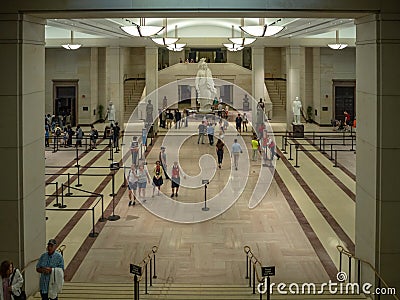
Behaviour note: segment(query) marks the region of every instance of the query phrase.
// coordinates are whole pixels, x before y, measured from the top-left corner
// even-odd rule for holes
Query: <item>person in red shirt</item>
[[[172,167],[171,184],[172,192],[171,197],[176,197],[178,196],[178,192],[180,185],[180,176],[181,170],[179,166],[177,161],[175,161]],[[175,192],[174,194],[174,190],[175,188]],[[186,176],[183,177],[186,178]]]

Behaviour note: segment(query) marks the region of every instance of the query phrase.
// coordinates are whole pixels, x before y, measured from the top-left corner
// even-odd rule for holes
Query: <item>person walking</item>
[[[178,108],[175,112],[175,129],[177,129],[181,127],[181,122],[182,116],[180,111],[179,110]]]
[[[244,113],[243,116],[242,125],[243,123],[243,128],[242,132],[246,131],[246,133],[248,129],[247,127],[248,121],[248,117],[246,113]]]
[[[217,143],[216,144],[216,149],[218,161],[218,168],[220,168],[221,170],[222,165],[224,150],[224,141],[223,143],[222,139],[218,139]]]
[[[98,132],[95,128],[94,125],[91,125],[90,140],[90,150],[92,149],[96,149],[96,144],[98,137]]]
[[[42,300],[47,300],[52,299],[54,300],[59,298],[57,296],[52,298],[49,297],[49,289],[50,279],[52,275],[56,274],[52,272],[59,272],[59,270],[56,271],[57,268],[64,271],[64,261],[62,255],[56,251],[57,243],[55,239],[50,239],[47,244],[47,252],[41,255],[38,262],[36,266],[36,271],[41,274],[40,277],[40,292]]]
[[[76,142],[75,147],[82,146],[82,141],[84,134],[80,126],[81,125],[77,125],[76,130]]]
[[[181,170],[179,166],[177,161],[174,161],[174,163],[172,167],[171,187],[172,191],[171,197],[178,197],[178,192],[180,185],[180,176]],[[186,178],[186,176],[183,177]]]
[[[161,146],[160,148],[159,159],[160,162],[164,173],[165,175],[166,180],[170,179],[169,178],[167,171],[167,161],[166,148],[165,146]]]
[[[268,140],[267,145],[269,149],[271,154],[270,159],[271,161],[271,163],[274,158],[274,156],[276,156],[278,161],[280,159],[280,155],[277,153],[276,152],[276,145],[274,141],[271,137],[268,137]]]
[[[234,161],[234,164],[235,170],[238,170],[238,166],[239,156],[240,153],[243,153],[241,146],[237,141],[237,139],[234,139],[234,144],[233,142],[232,148],[231,150]]]
[[[132,164],[127,176],[128,186],[128,193],[129,201],[128,206],[135,205],[136,203],[136,193],[138,185],[138,177],[137,173],[136,166],[135,164]],[[132,200],[133,197],[133,202]]]
[[[252,142],[251,140],[252,152],[252,160],[255,161],[257,160],[259,149],[259,143],[256,135],[253,135]]]
[[[20,271],[16,268],[13,267],[13,262],[6,260],[1,263],[0,268],[0,280],[2,284],[0,291],[0,300],[13,300],[25,293],[21,289],[24,281]]]
[[[236,125],[236,129],[239,133],[240,135],[241,131],[242,123],[243,120],[240,114],[238,114],[235,120]]]
[[[117,121],[115,124],[113,128],[113,142],[115,150],[115,153],[118,153],[119,151],[119,140],[120,132],[120,128]]]
[[[145,198],[145,194],[147,183],[151,184],[150,183],[150,177],[147,170],[145,169],[144,168],[144,164],[142,163],[140,164],[139,165],[139,169],[137,170],[138,182],[138,196],[143,198],[143,202],[147,201],[146,200]]]
[[[207,129],[204,121],[202,121],[198,126],[198,141],[197,143],[199,144],[201,139],[201,144],[204,144],[204,136],[206,131],[207,133]]]
[[[132,156],[132,164],[134,164],[136,166],[138,162],[139,147],[138,138],[137,136],[133,136],[132,141],[130,148],[130,149]]]
[[[153,192],[152,197],[154,197],[156,187],[158,190],[158,195],[160,195],[160,190],[161,186],[163,183],[163,176],[162,178],[163,173],[163,169],[160,161],[156,161],[156,165],[154,166],[153,173]]]
[[[212,124],[210,123],[209,122],[207,129],[207,133],[209,141],[209,144],[212,146],[214,143],[214,128]]]

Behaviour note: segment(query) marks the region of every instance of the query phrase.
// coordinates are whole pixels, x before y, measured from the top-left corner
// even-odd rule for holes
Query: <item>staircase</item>
[[[215,300],[224,299],[235,300],[260,299],[260,295],[256,292],[256,294],[252,294],[252,289],[245,285],[218,285],[204,284],[196,285],[188,284],[166,283],[162,284],[156,283],[148,289],[148,294],[144,294],[144,287],[141,283],[140,290],[140,299],[146,300],[153,299],[184,300]],[[62,292],[58,297],[59,300],[68,299],[80,300],[93,299],[134,299],[133,294],[133,284],[117,283],[84,283],[66,282]],[[275,288],[271,297],[273,299],[294,299],[298,300],[315,299],[323,299],[327,300],[334,299],[338,300],[343,299],[367,299],[363,294],[359,295],[331,295],[326,291],[321,295],[279,295]],[[36,293],[33,297],[29,297],[30,300],[41,299],[40,293]],[[266,295],[263,295],[262,299],[266,299]]]
[[[265,82],[271,101],[273,104],[273,119],[276,120],[276,118],[282,117],[286,118],[286,82],[285,80],[273,79],[268,79],[270,80],[265,80]]]
[[[145,86],[145,79],[143,78],[140,78],[136,79],[129,79],[125,80],[124,85],[124,123],[128,122],[129,119],[133,111],[134,111],[141,99],[142,94]]]

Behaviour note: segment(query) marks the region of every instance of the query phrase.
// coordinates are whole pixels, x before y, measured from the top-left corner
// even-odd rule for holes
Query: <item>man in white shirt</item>
[[[241,146],[237,141],[237,139],[234,139],[234,143],[233,143],[231,152],[233,156],[234,162],[235,171],[236,170],[238,170],[238,166],[239,154],[242,153],[243,153]]]

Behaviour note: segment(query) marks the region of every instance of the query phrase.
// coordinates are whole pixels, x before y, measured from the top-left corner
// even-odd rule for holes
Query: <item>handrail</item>
[[[340,254],[341,255],[342,254],[346,255],[349,259],[353,258],[353,259],[365,264],[370,267],[375,274],[375,275],[379,280],[385,287],[385,288],[390,289],[389,285],[385,282],[385,281],[380,275],[371,263],[367,261],[356,256],[342,246],[341,245],[337,245],[336,247]],[[394,294],[390,294],[397,300],[399,300],[399,298]]]
[[[145,282],[144,284],[145,288],[145,294],[148,294],[148,264],[150,267],[150,275],[149,277],[150,281],[149,285],[151,288],[152,284],[152,280],[153,278],[157,278],[156,273],[156,257],[155,255],[158,250],[158,246],[153,246],[150,252],[144,257],[139,266],[142,271],[144,268],[144,272],[141,272],[140,276],[138,277],[139,274],[135,274],[134,277],[134,300],[139,300],[140,293],[139,292],[139,283],[143,278],[144,276]]]
[[[23,274],[28,267],[33,263],[39,260],[39,258],[35,258],[37,259],[32,260],[26,264],[24,268],[19,272],[22,274]],[[60,246],[56,251],[59,251],[62,256],[63,256],[63,253],[66,248],[66,245],[64,244]]]
[[[256,282],[255,280],[257,276],[257,280],[259,284],[264,282],[264,278],[260,275],[258,269],[257,271],[257,266],[258,264],[261,270],[262,264],[259,259],[255,256],[250,247],[246,245],[246,246],[243,247],[244,253],[246,253],[246,279],[249,279],[249,287],[253,287],[253,292],[254,295],[256,292]],[[251,272],[251,265],[253,265],[253,272]],[[252,278],[253,280],[253,286],[252,285]],[[260,296],[261,298],[261,293]]]
[[[155,254],[156,254],[158,250],[158,246],[153,246],[151,250],[143,259],[140,265],[143,268],[145,268],[150,262],[153,259],[154,255]],[[143,277],[143,273],[138,279],[140,282]]]

